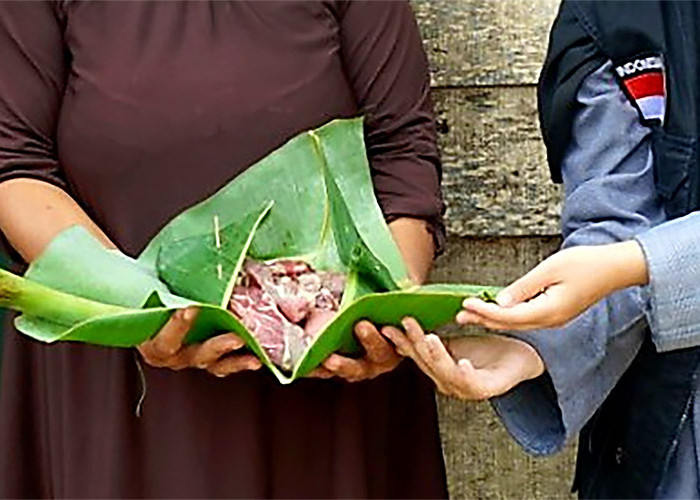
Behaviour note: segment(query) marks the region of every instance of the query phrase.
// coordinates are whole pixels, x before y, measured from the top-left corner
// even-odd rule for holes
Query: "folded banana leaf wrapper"
[[[72,227],[58,235],[22,277],[0,270],[0,305],[21,311],[15,322],[18,331],[41,342],[76,341],[115,347],[133,347],[155,335],[177,308],[194,305],[201,309],[185,342],[198,342],[224,332],[236,332],[283,384],[308,374],[333,352],[358,352],[352,328],[362,318],[379,325],[399,325],[403,316],[412,315],[429,331],[452,321],[465,297],[491,298],[496,288],[453,284],[413,285],[375,198],[364,144],[362,119],[335,120],[295,137],[206,199],[175,217],[156,235],[136,260],[114,250],[107,250],[83,228]],[[305,265],[304,277],[315,274],[343,279],[342,297],[332,309],[333,315],[310,338],[284,348],[282,364],[245,325],[252,325],[231,312],[232,295],[241,289],[242,269],[271,263]],[[287,284],[302,275],[280,278]]]

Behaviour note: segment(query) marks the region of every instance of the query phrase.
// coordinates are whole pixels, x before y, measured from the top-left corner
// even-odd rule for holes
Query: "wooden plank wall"
[[[447,252],[439,260],[433,276],[436,281],[445,281],[505,284],[519,276],[555,250],[559,243],[560,190],[549,179],[537,118],[535,86],[546,49],[549,30],[560,0],[413,0],[412,4],[424,39],[424,45],[430,61],[434,100],[438,121],[444,172],[443,184],[447,206],[446,223],[449,234]],[[573,447],[552,458],[535,458],[528,456],[510,439],[487,403],[470,404],[439,397],[443,441],[450,493],[453,498],[568,498],[574,462]]]
[[[558,189],[548,181],[536,112],[535,86],[546,48],[549,29],[560,0],[413,0],[413,5],[430,62],[435,105],[441,132],[448,228],[453,235],[550,235],[558,233]]]

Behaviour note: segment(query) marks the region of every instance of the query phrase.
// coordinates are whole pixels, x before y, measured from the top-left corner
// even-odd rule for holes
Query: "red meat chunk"
[[[265,263],[248,259],[244,264],[239,283],[234,289],[229,308],[253,334],[275,364],[290,371],[311,342],[332,319],[338,311],[345,285],[345,275],[333,272],[316,272],[307,263],[297,260],[281,260]]]

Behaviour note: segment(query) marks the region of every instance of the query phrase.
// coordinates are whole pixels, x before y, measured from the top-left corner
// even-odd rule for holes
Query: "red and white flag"
[[[663,123],[664,119],[666,103],[665,74],[663,60],[660,56],[649,56],[632,60],[616,67],[616,71],[620,79],[625,92],[632,102],[638,109],[644,121],[659,121]]]

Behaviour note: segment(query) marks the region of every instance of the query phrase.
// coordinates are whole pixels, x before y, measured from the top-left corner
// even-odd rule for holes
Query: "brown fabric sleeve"
[[[56,124],[64,90],[67,71],[61,26],[53,4],[42,2],[5,1],[0,3],[0,127],[0,182],[15,178],[32,178],[41,180],[65,189],[66,185],[58,164],[55,145]],[[0,231],[0,251],[10,256],[16,269],[22,262],[21,258],[8,243],[4,235]]]
[[[344,66],[362,112],[366,118],[365,133],[375,190],[380,205],[388,221],[403,216],[425,219],[435,236],[436,251],[440,252],[444,247],[445,233],[442,217],[444,210],[440,187],[441,167],[437,145],[437,137],[430,93],[430,81],[427,62],[414,16],[407,1],[350,1],[339,5],[341,43]]]
[[[55,140],[56,124],[64,90],[67,70],[61,26],[53,4],[42,2],[9,1],[0,3],[0,60],[2,64],[0,71],[0,182],[16,177],[29,177],[43,180],[63,188],[66,184],[60,172],[56,155]]]

